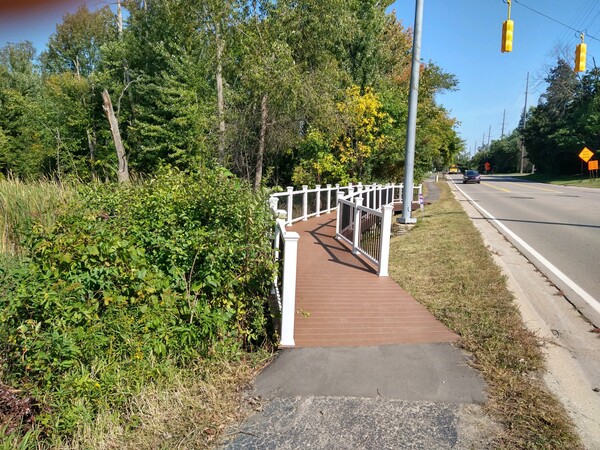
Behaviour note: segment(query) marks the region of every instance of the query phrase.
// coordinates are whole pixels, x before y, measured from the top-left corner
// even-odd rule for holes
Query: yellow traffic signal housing
[[[512,51],[513,43],[513,38],[514,22],[509,19],[503,22],[502,35],[502,41],[501,50],[503,53]]]
[[[575,69],[574,67],[575,72],[585,72],[586,68],[586,44],[582,42],[582,43],[578,44],[576,48],[575,57]]]

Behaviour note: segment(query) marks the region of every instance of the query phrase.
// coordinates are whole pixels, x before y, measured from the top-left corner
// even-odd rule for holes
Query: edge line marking
[[[452,181],[455,186],[469,202],[481,212],[487,220],[491,221],[506,233],[542,264],[545,267],[563,282],[578,295],[593,309],[600,314],[600,303],[559,269],[555,266],[538,252],[481,206]]]

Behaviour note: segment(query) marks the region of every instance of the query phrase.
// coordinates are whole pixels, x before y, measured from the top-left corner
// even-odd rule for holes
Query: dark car
[[[470,183],[478,183],[478,185],[481,181],[481,176],[478,171],[472,170],[467,170],[463,175],[463,184]]]

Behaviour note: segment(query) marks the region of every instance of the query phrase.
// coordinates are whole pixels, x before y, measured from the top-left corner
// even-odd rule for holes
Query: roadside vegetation
[[[405,130],[410,79],[412,32],[388,9],[392,1],[248,1],[129,0],[112,9],[106,5],[91,10],[85,5],[64,16],[44,48],[35,49],[30,41],[9,43],[0,48],[0,432],[5,448],[127,448],[202,447],[219,434],[225,422],[236,416],[238,388],[269,355],[272,343],[277,341],[267,303],[274,269],[270,247],[272,221],[263,192],[269,187],[354,182],[397,182],[403,178]],[[417,179],[434,166],[444,167],[463,148],[453,116],[437,102],[438,94],[458,88],[456,77],[430,61],[422,64],[415,174]]]
[[[555,176],[535,173],[523,176],[524,179],[539,182],[559,185],[576,186],[596,188],[600,188],[600,178],[590,179],[588,175],[583,177],[579,176]]]
[[[486,406],[489,412],[503,427],[503,432],[497,438],[497,448],[548,448],[577,449],[582,447],[572,423],[558,400],[546,389],[540,376],[544,366],[540,340],[523,325],[519,312],[500,269],[495,265],[479,234],[459,204],[453,197],[447,184],[440,182],[441,198],[426,209],[426,214],[410,233],[393,239],[390,260],[390,275],[438,318],[459,335],[462,347],[473,355],[473,364],[482,374],[489,388]]]
[[[274,334],[267,302],[273,271],[270,240],[272,218],[263,195],[254,193],[248,185],[222,168],[204,168],[192,174],[166,168],[151,179],[125,185],[107,184],[80,185],[63,190],[59,185],[32,185],[29,189],[17,182],[0,182],[1,198],[18,191],[23,199],[41,198],[28,216],[15,200],[5,214],[12,229],[5,247],[14,250],[0,259],[0,423],[8,448],[38,448],[53,447],[100,448],[105,435],[120,448],[149,434],[134,448],[155,448],[174,442],[178,445],[191,440],[207,443],[222,430],[219,426],[236,417],[239,401],[231,402],[239,388],[266,359]],[[195,417],[182,435],[182,421]],[[49,216],[40,205],[52,208]],[[40,188],[48,194],[45,202]]]

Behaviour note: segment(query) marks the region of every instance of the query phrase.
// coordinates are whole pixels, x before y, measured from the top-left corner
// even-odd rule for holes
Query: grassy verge
[[[527,180],[558,185],[581,186],[595,188],[600,188],[600,178],[590,179],[586,174],[583,178],[576,175],[556,176],[541,174],[530,174],[521,177]]]
[[[159,381],[148,383],[119,410],[101,412],[91,421],[85,423],[66,440],[55,438],[52,442],[40,443],[40,428],[35,427],[24,433],[7,433],[6,426],[0,425],[0,450],[37,449],[77,450],[90,449],[102,450],[117,449],[146,450],[174,448],[185,448],[204,449],[215,448],[223,438],[223,434],[230,424],[241,422],[260,405],[243,400],[243,394],[251,381],[272,356],[271,352],[263,350],[253,353],[241,353],[237,359],[227,360],[222,357],[201,361],[191,367],[173,370]]]
[[[245,354],[242,358],[232,361],[219,360],[208,363],[202,362],[195,367],[175,372],[166,380],[160,383],[152,383],[144,387],[141,392],[129,401],[123,414],[105,412],[99,415],[94,422],[78,430],[69,443],[58,443],[55,448],[66,450],[80,450],[92,448],[97,450],[120,449],[145,450],[175,448],[207,449],[216,447],[230,424],[240,422],[253,411],[253,404],[242,400],[244,390],[272,355],[268,352],[263,351],[252,354]]]
[[[445,183],[437,183],[441,191],[440,200],[428,207],[426,215],[411,232],[392,241],[390,273],[393,278],[444,323],[461,337],[461,345],[474,356],[474,365],[483,375],[488,385],[488,411],[503,427],[503,434],[498,437],[498,448],[582,448],[573,425],[560,403],[548,392],[538,375],[545,368],[539,340],[525,328],[500,270],[494,263],[479,234]]]

